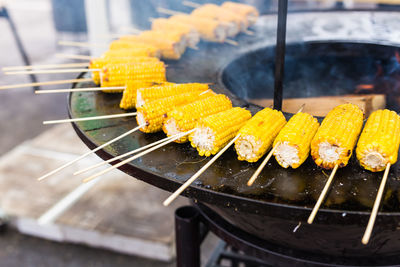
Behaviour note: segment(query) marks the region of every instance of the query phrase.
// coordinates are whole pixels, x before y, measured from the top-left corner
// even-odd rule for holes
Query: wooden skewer
[[[76,92],[86,92],[93,91],[112,90],[123,90],[127,88],[125,87],[91,87],[87,88],[79,88],[61,89],[43,90],[37,90],[36,89],[35,94],[40,94],[57,93]],[[91,81],[92,81],[92,79],[88,79]]]
[[[68,54],[59,53],[55,54],[56,57],[61,58],[75,59],[82,60],[91,60],[92,58],[91,56],[85,55],[74,55]]]
[[[21,71],[25,70],[44,69],[53,69],[64,68],[81,67],[85,67],[89,66],[89,62],[85,63],[76,63],[56,64],[36,65],[19,66],[3,67],[2,70],[5,71],[17,71],[21,70]]]
[[[167,141],[174,138],[180,134],[176,134],[171,136],[152,143],[134,150],[128,152],[116,157],[110,159],[106,161],[103,161],[99,163],[73,173],[73,175],[78,175],[93,169],[99,167],[108,163],[113,162],[120,159],[125,157],[139,152],[159,144]]]
[[[40,181],[62,170],[67,167],[84,158],[113,143],[121,139],[145,126],[147,124],[143,124],[138,126],[130,130],[123,134],[116,137],[109,141],[86,153],[71,161],[52,171],[38,178],[39,182]]]
[[[22,75],[31,74],[45,74],[64,73],[69,73],[92,72],[99,72],[102,70],[100,69],[91,69],[86,68],[82,69],[66,69],[48,70],[38,70],[20,71],[13,71],[5,72],[6,75],[13,75],[24,74]]]
[[[325,198],[328,191],[335,175],[339,165],[335,165],[335,166],[330,175],[319,197],[317,202],[314,207],[307,221],[309,223],[307,224],[312,224],[318,211],[320,207],[320,206]]]
[[[182,0],[182,4],[189,7],[197,8],[202,6],[201,4],[190,1],[185,1],[187,0],[183,1]]]
[[[108,47],[108,44],[102,43],[104,44],[95,43],[83,42],[65,41],[59,41],[58,44],[64,46],[68,46],[85,47]]]
[[[272,156],[277,146],[278,145],[274,146],[266,157],[257,169],[255,173],[252,175],[247,184],[249,186],[251,186],[258,177],[261,172]],[[300,113],[304,109],[305,105],[304,103],[300,108],[296,113],[296,114]]]
[[[189,131],[179,134],[175,137],[169,140],[158,145],[154,146],[149,149],[127,159],[122,161],[121,162],[110,167],[87,178],[82,181],[86,183],[90,181],[121,166],[147,154],[155,150],[172,142],[184,136],[189,134],[194,131],[194,129]]]
[[[97,120],[108,119],[126,117],[135,116],[138,114],[135,112],[131,112],[133,113],[125,113],[109,115],[97,116],[89,117],[77,118],[69,119],[55,120],[45,121],[42,123],[46,125],[49,124],[55,124],[62,123],[75,122],[84,121]]]
[[[373,228],[378,211],[381,201],[385,187],[387,180],[391,164],[389,162],[386,166],[386,168],[382,179],[380,185],[375,201],[373,207],[367,227],[362,239],[362,244],[367,245],[371,236]]]
[[[248,186],[251,186],[255,181],[258,177],[261,172],[272,156],[277,146],[274,146],[269,153],[257,169],[256,171],[251,177],[247,183]]]
[[[211,166],[226,150],[237,140],[239,136],[237,136],[234,138],[223,148],[206,164],[197,172],[190,178],[180,187],[163,202],[163,206],[167,206],[171,203],[188,187],[205,171],[207,170],[207,168]]]
[[[93,80],[90,78],[83,78],[81,79],[62,80],[54,81],[42,82],[30,83],[18,84],[10,85],[0,86],[0,90],[12,89],[19,88],[28,87],[41,86],[52,85],[65,84],[81,82],[89,82]]]

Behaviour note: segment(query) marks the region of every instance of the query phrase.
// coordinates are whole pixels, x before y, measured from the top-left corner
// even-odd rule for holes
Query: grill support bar
[[[279,0],[278,11],[277,39],[276,47],[275,60],[275,71],[274,94],[274,109],[280,110],[282,109],[283,93],[284,65],[285,61],[286,34],[287,11],[288,5],[288,0]]]

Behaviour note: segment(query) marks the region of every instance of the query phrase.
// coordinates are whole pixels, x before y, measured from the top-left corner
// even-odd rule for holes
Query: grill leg
[[[200,267],[200,245],[201,241],[200,232],[200,216],[198,212],[194,207],[190,206],[179,207],[175,212],[175,225],[176,243],[177,265],[179,267]]]
[[[1,7],[0,5],[0,17],[4,17],[8,22],[14,38],[16,42],[19,51],[25,64],[26,65],[30,65],[30,61],[25,49],[20,38],[15,25],[14,22],[10,16],[6,7]],[[32,74],[30,74],[30,79],[33,83],[37,82],[36,76]],[[33,87],[34,90],[38,90],[41,89],[37,86]]]

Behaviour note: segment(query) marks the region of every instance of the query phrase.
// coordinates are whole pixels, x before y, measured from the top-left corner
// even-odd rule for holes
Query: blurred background
[[[50,139],[54,142],[52,149],[58,147],[57,138],[64,138],[69,150],[62,155],[70,157],[87,149],[76,137],[71,127],[67,125],[57,129],[42,125],[43,120],[67,118],[67,94],[35,95],[31,87],[0,91],[0,156],[0,185],[4,191],[0,195],[0,213],[3,222],[10,222],[8,229],[2,228],[0,239],[0,266],[175,266],[173,252],[173,209],[166,211],[157,218],[151,217],[152,211],[159,209],[154,204],[147,206],[148,210],[142,214],[142,227],[150,219],[166,225],[163,233],[166,238],[161,241],[166,256],[157,258],[153,254],[134,256],[141,247],[138,237],[132,236],[128,243],[118,242],[113,245],[107,245],[113,237],[103,234],[112,228],[97,227],[103,218],[97,218],[96,210],[83,210],[79,208],[73,212],[85,214],[89,223],[85,224],[80,221],[83,233],[92,235],[83,241],[67,239],[63,228],[38,228],[34,221],[46,208],[33,206],[28,212],[24,207],[31,201],[45,202],[45,195],[37,196],[34,171],[38,171],[39,165],[31,155],[41,153],[38,148],[48,151]],[[24,53],[30,63],[35,65],[76,62],[56,54],[100,55],[104,48],[100,46],[86,47],[73,47],[59,45],[59,41],[74,41],[107,44],[113,37],[123,34],[133,34],[151,27],[149,18],[166,16],[157,12],[157,6],[181,12],[189,12],[193,9],[183,6],[180,0],[41,0],[12,0],[0,2],[0,31],[2,35],[0,43],[0,67],[24,65]],[[289,5],[289,13],[296,13],[311,10],[317,11],[366,9],[371,10],[400,10],[400,5],[391,0],[379,2],[367,0],[346,0],[342,1],[326,0],[290,0]],[[115,192],[109,185],[104,185],[100,191],[84,200],[95,205],[99,203],[99,209],[104,206],[104,213],[116,205]],[[244,0],[240,1],[254,6],[264,15],[274,14],[277,10],[277,0]],[[32,77],[28,76],[6,75],[0,72],[0,86],[31,82]],[[78,74],[35,75],[38,81],[73,79]],[[123,220],[137,208],[133,207],[119,210],[112,215]],[[204,246],[206,251],[203,257],[207,258],[212,250],[216,238],[211,236]],[[75,180],[70,186],[58,193],[59,198],[66,194],[78,184],[80,180]],[[25,177],[27,182],[10,182],[15,177]],[[46,89],[67,88],[69,85],[46,86]],[[207,1],[197,0],[197,3],[219,3],[223,1],[211,0]],[[135,251],[123,247],[138,245]],[[22,151],[31,157],[22,157],[19,153]],[[145,188],[149,190],[158,194],[157,189]],[[29,190],[23,189],[26,184],[31,185]],[[47,190],[51,191],[53,185],[49,184]],[[58,198],[53,196],[52,203],[56,202]],[[97,239],[92,236],[97,234],[102,237]],[[97,245],[94,240],[103,239]],[[118,172],[122,179],[127,177]],[[270,34],[275,36],[275,31],[271,30]],[[30,199],[36,194],[37,200]],[[132,231],[127,225],[126,232]],[[49,158],[45,158],[41,162],[47,162]],[[144,244],[148,244],[149,240],[143,240]],[[18,47],[17,38],[22,46]],[[186,202],[182,199],[178,205]],[[132,180],[132,188],[136,186]],[[30,166],[25,171],[24,166]]]

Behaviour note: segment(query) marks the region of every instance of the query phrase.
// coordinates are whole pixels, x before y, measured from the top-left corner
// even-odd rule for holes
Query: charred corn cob
[[[137,91],[136,108],[143,106],[145,103],[153,100],[170,96],[190,92],[200,92],[208,90],[209,88],[208,84],[194,83],[187,83],[185,84],[169,84],[156,87],[138,89],[140,90]]]
[[[333,169],[337,165],[342,168],[347,165],[361,130],[363,121],[363,113],[359,107],[353,104],[344,104],[336,107],[329,112],[323,121],[311,143],[311,154],[316,164],[321,167],[327,169]]]
[[[186,38],[184,33],[180,31],[145,31],[138,35],[133,35],[121,36],[120,40],[133,42],[134,43],[146,43],[151,44],[157,47],[161,52],[163,58],[170,59],[179,59],[184,52],[186,48],[187,44]]]
[[[201,38],[213,42],[224,42],[226,38],[226,27],[224,24],[212,19],[192,16],[188,15],[175,15],[168,18],[174,23],[181,23],[194,26],[199,33]]]
[[[239,160],[245,160],[249,162],[257,162],[271,147],[272,143],[279,132],[286,123],[286,120],[282,112],[269,108],[265,108],[254,115],[239,131],[239,138],[235,142],[235,148],[237,152]]]
[[[309,154],[311,142],[318,129],[319,125],[318,120],[309,114],[300,112],[295,114],[282,129],[274,141],[273,146],[275,148],[273,153],[278,163],[285,168],[291,167],[294,169],[299,167],[307,158]]]
[[[141,42],[134,42],[127,40],[116,40],[111,42],[108,52],[105,53],[109,54],[114,53],[118,53],[113,51],[117,51],[121,49],[125,51],[128,49],[129,50],[143,50],[148,51],[150,57],[151,56],[160,57],[161,53],[159,48],[156,46],[152,44]]]
[[[247,19],[243,22],[239,16],[217,5],[213,4],[205,4],[200,7],[192,11],[191,15],[197,17],[201,17],[213,19],[217,20],[227,25],[227,36],[234,36],[238,34],[242,28],[246,29],[247,27],[241,24],[247,23]]]
[[[254,7],[249,5],[227,1],[222,4],[221,7],[225,9],[229,10],[237,14],[244,16],[247,20],[249,25],[253,25],[257,20],[259,16],[259,14],[258,10]]]
[[[372,113],[368,119],[359,139],[356,150],[356,154],[361,166],[368,170],[375,172],[383,171],[388,163],[393,164],[397,161],[399,145],[400,143],[400,117],[396,112],[385,109],[386,110],[378,110]]]
[[[214,95],[194,102],[186,105],[180,106],[174,109],[167,113],[166,119],[163,125],[163,131],[169,136],[188,131],[193,129],[199,119],[232,108],[232,104],[228,97],[222,94]],[[183,143],[188,141],[188,137],[186,136],[174,141],[178,143]]]
[[[127,64],[122,64],[108,65],[103,68],[102,75],[101,86],[125,86],[126,82],[130,80],[136,80],[158,82],[162,82],[166,81],[166,73],[165,66],[163,62],[141,62],[143,63]]]
[[[180,32],[185,35],[188,47],[196,47],[200,40],[200,36],[197,30],[193,26],[183,23],[174,22],[168,19],[164,18],[157,18],[152,21],[152,30],[162,31],[167,32],[171,31],[176,31]]]
[[[142,81],[131,80],[127,81],[125,90],[123,92],[122,98],[120,104],[120,108],[123,109],[131,109],[136,108],[136,106],[137,90],[141,88],[146,88],[150,87],[167,85],[171,85],[174,83],[162,82],[156,82]]]
[[[107,65],[118,64],[126,64],[130,63],[131,64],[145,62],[160,62],[158,58],[154,57],[133,57],[128,56],[124,57],[106,57],[96,58],[90,61],[89,68],[92,69],[101,69],[105,66]],[[100,84],[100,73],[96,71],[92,72],[92,76],[93,80],[96,84]],[[114,93],[118,92],[122,92],[123,90],[120,91],[112,90],[108,92],[112,92]],[[103,90],[103,92],[107,92],[107,90]]]
[[[192,92],[176,95],[154,100],[147,103],[141,107],[137,109],[137,117],[136,117],[138,125],[145,123],[147,124],[139,130],[143,132],[148,133],[152,133],[157,132],[162,130],[162,125],[166,117],[166,114],[171,110],[181,105],[187,104],[214,94],[212,91],[203,94],[197,91],[198,92]]]
[[[196,125],[194,132],[190,134],[189,139],[192,146],[196,148],[201,156],[209,156],[217,153],[232,139],[236,136],[239,130],[251,117],[251,113],[246,109],[235,107],[204,118],[201,118]]]

